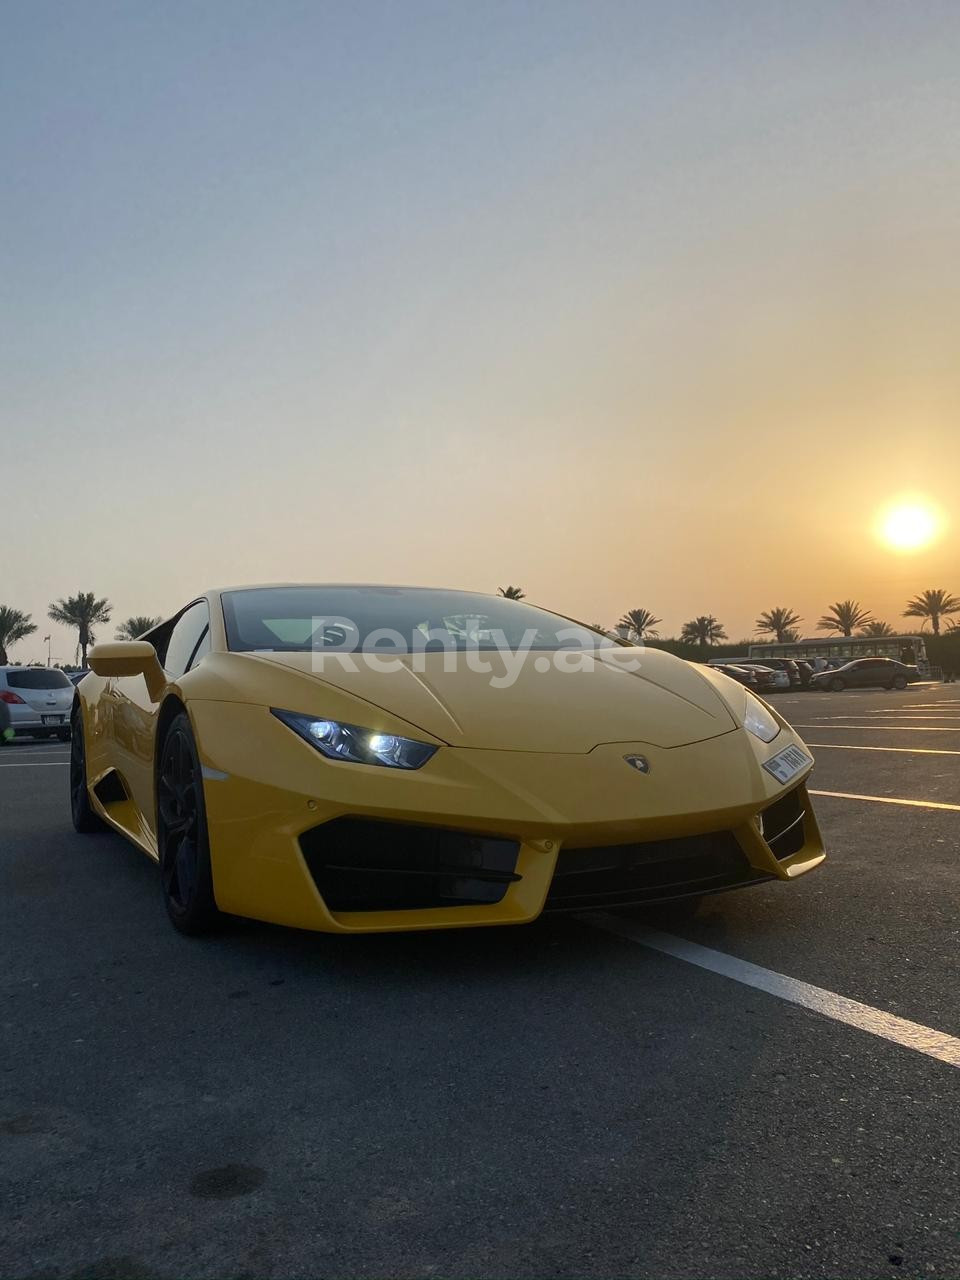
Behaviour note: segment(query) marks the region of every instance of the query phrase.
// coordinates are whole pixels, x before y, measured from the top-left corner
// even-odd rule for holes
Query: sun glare
[[[898,501],[883,512],[879,524],[879,531],[882,542],[894,550],[904,552],[920,550],[929,545],[936,539],[939,531],[938,513],[930,503],[922,500]]]

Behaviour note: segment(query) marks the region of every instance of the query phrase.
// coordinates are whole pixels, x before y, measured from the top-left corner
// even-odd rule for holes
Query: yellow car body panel
[[[762,767],[765,760],[802,741],[771,707],[781,731],[766,744],[742,727],[747,692],[717,672],[650,650],[616,648],[600,651],[589,670],[537,672],[531,660],[508,688],[489,687],[498,672],[444,671],[442,654],[430,655],[419,672],[403,659],[390,673],[363,668],[353,673],[327,655],[228,652],[218,591],[208,593],[211,652],[177,680],[153,675],[89,675],[78,686],[90,800],[94,810],[154,858],[158,857],[155,767],[162,727],[172,710],[187,709],[200,760],[216,903],[224,912],[295,927],[341,933],[460,927],[529,922],[543,911],[562,852],[731,833],[756,879],[792,880],[823,862],[823,843],[805,785],[813,760],[784,786]],[[330,910],[312,876],[300,837],[342,818],[430,827],[519,843],[515,878],[498,902],[376,910]],[[328,759],[270,712],[272,707],[434,743],[439,749],[421,769],[405,770]],[[802,810],[802,845],[779,859],[761,832],[762,814],[790,791]],[[110,668],[109,653],[93,650],[93,667]],[[630,755],[643,756],[646,772],[626,766]],[[640,659],[639,673],[624,669],[628,659]]]

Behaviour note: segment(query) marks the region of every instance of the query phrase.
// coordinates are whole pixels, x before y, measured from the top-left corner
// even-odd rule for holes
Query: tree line
[[[895,629],[887,622],[876,619],[859,601],[848,599],[832,604],[815,625],[818,630],[848,637],[855,635],[883,637],[896,634]],[[923,619],[920,629],[929,620],[934,636],[941,636],[941,622],[950,615],[960,613],[960,598],[938,587],[926,590],[906,602],[902,617]],[[797,642],[800,638],[798,627],[803,618],[791,608],[778,606],[760,614],[755,623],[755,633],[780,643]],[[728,638],[722,624],[714,615],[701,615],[683,624],[679,640],[706,649]],[[658,639],[657,625],[661,622],[649,609],[638,607],[626,611],[617,625],[631,638],[639,640]],[[960,623],[948,620],[945,631],[960,631]]]
[[[93,592],[82,592],[50,603],[48,619],[77,631],[81,665],[86,668],[88,651],[95,639],[94,628],[109,623],[113,605]],[[848,599],[832,604],[816,624],[816,629],[848,637],[856,634],[879,637],[894,634],[894,629],[888,622],[877,620],[859,601]],[[929,621],[934,635],[941,636],[941,622],[960,611],[960,598],[939,587],[925,590],[908,601],[901,616]],[[755,633],[783,643],[799,640],[800,615],[789,607],[779,606],[761,613],[755,622]],[[39,629],[28,614],[7,605],[0,605],[0,666],[9,663],[8,648]],[[682,624],[680,642],[694,645],[704,652],[728,638],[722,623],[713,615],[700,615]],[[657,629],[662,620],[644,606],[626,610],[617,625],[631,638],[644,641],[660,639]],[[116,626],[116,639],[134,639],[158,625],[162,618],[146,615],[133,615]],[[526,597],[523,588],[511,585],[497,589],[500,596],[518,601]],[[946,632],[960,632],[960,622],[947,620]]]
[[[48,609],[48,617],[51,621],[77,630],[81,666],[86,667],[88,650],[95,640],[94,628],[107,624],[112,616],[112,606],[106,598],[99,598],[92,592],[79,592],[74,596],[63,598],[51,603]],[[0,666],[8,664],[8,650],[13,644],[36,632],[39,626],[32,621],[32,615],[5,605],[0,605]],[[126,619],[115,628],[116,639],[134,639],[158,624],[162,618],[145,615],[135,615]]]
[[[848,637],[855,635],[881,637],[897,634],[891,623],[877,619],[858,600],[848,599],[833,603],[815,625],[818,630]],[[940,588],[923,591],[906,602],[901,616],[921,619],[921,630],[928,621],[934,636],[942,635],[941,622],[960,611],[960,597]],[[761,613],[755,623],[755,634],[780,643],[796,642],[800,639],[799,624],[803,619],[793,608],[778,606]],[[681,625],[679,643],[696,646],[702,653],[728,639],[726,629],[716,616],[708,614],[695,617]],[[662,620],[646,607],[640,606],[626,610],[616,626],[629,638],[641,641],[661,639],[658,628]],[[499,594],[507,598],[524,599],[526,594],[520,587],[499,587]],[[945,632],[960,633],[960,621],[946,621]],[[595,624],[598,630],[606,630],[601,624]]]

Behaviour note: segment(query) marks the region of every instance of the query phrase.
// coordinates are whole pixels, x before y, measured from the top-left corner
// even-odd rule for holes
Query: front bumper
[[[761,767],[763,760],[798,739],[789,729],[766,748],[740,729],[697,744],[664,750],[642,742],[603,744],[585,755],[444,748],[422,769],[412,773],[327,761],[269,714],[269,710],[248,705],[198,702],[190,703],[202,762],[216,898],[222,911],[301,928],[338,932],[409,930],[529,922],[557,902],[557,886],[589,852],[596,864],[589,873],[652,866],[651,845],[687,841],[682,851],[699,858],[705,838],[723,838],[728,871],[737,863],[737,872],[702,888],[694,875],[680,889],[665,875],[660,898],[712,891],[767,879],[790,880],[816,867],[826,856],[802,775],[783,787]],[[352,910],[348,893],[325,900],[310,850],[343,820],[430,828],[516,849],[510,869],[500,856],[495,870],[509,871],[502,893],[466,902],[461,891],[446,894],[457,905],[384,907],[389,898],[375,898],[376,909]],[[799,843],[780,857],[761,834],[757,815],[794,790],[802,812]],[[592,905],[657,899],[601,888]],[[631,752],[647,756],[650,774],[639,773],[623,763]],[[660,863],[682,847],[674,844]]]

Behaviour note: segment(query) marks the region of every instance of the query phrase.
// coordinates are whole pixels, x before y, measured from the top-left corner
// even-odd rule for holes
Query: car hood
[[[391,658],[392,670],[378,669],[364,661],[363,655],[259,652],[254,656],[339,689],[387,711],[452,746],[539,752],[584,753],[603,742],[641,743],[669,748],[709,739],[739,727],[723,699],[694,666],[659,651],[617,647],[588,654],[528,653],[520,664],[518,655],[476,654],[491,669],[484,671],[468,669],[465,654],[428,653]],[[559,663],[573,658],[581,670],[560,669]],[[451,659],[456,658],[456,670],[444,669]]]

